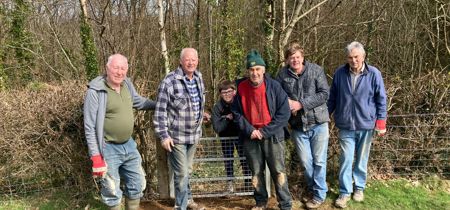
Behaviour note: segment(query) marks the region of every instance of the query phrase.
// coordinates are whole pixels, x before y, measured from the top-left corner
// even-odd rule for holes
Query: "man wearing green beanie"
[[[246,65],[248,73],[248,77],[237,82],[237,93],[232,106],[232,110],[234,117],[234,121],[238,124],[240,131],[239,137],[243,144],[246,158],[252,173],[252,183],[256,205],[252,210],[262,210],[267,208],[268,196],[266,187],[264,170],[267,163],[272,179],[275,184],[275,188],[280,210],[290,210],[292,207],[292,199],[289,190],[284,161],[285,145],[284,128],[287,124],[290,116],[290,112],[287,95],[283,90],[279,83],[265,74],[265,69],[266,65],[260,54],[256,50],[252,50],[247,54]]]

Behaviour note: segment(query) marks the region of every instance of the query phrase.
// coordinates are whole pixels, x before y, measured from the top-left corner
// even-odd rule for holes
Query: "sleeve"
[[[381,72],[377,71],[376,78],[375,95],[374,93],[376,110],[377,119],[380,120],[385,120],[387,117],[387,97],[385,89],[384,84],[382,77]]]
[[[238,126],[241,132],[240,136],[241,135],[244,135],[245,137],[250,138],[251,134],[255,129],[247,120],[244,116],[242,106],[240,101],[239,90],[233,101],[233,103],[231,109],[233,116],[234,121]]]
[[[327,100],[328,111],[330,115],[335,111],[336,106],[337,88],[337,84],[336,73],[335,73],[333,78],[330,90],[328,101]]]
[[[147,98],[143,97],[137,93],[137,92],[134,86],[131,82],[129,78],[127,78],[127,80],[126,84],[128,84],[128,87],[132,96],[133,104],[133,108],[140,110],[154,110],[156,106],[156,102]]]
[[[288,98],[287,95],[281,87],[280,88],[277,82],[273,87],[274,87],[272,91],[274,91],[275,97],[275,101],[272,102],[277,104],[276,105],[275,113],[272,118],[271,122],[266,126],[261,129],[262,132],[265,138],[266,138],[270,137],[274,135],[281,129],[286,126],[290,117],[290,110],[288,102]]]
[[[214,106],[212,112],[212,123],[214,131],[218,134],[226,129],[230,121],[225,118],[225,117],[221,115],[221,111],[219,106],[220,101],[218,101]]]
[[[322,68],[319,68],[317,73],[318,74],[314,75],[314,80],[313,85],[315,85],[316,93],[307,97],[299,100],[300,103],[302,104],[303,108],[306,112],[311,110],[314,108],[326,103],[329,96],[329,88],[326,77]]]
[[[85,135],[87,143],[89,154],[91,156],[97,155],[100,154],[99,148],[97,140],[96,126],[97,122],[97,116],[99,104],[98,95],[96,91],[91,89],[88,89],[88,90],[85,97],[83,108],[83,114]]]
[[[161,140],[163,140],[169,137],[168,128],[168,120],[167,122],[168,117],[167,108],[168,108],[169,96],[167,88],[167,83],[166,85],[165,80],[163,80],[160,85],[158,89],[158,95],[156,103],[155,111],[153,121],[155,129],[155,132],[160,139]]]

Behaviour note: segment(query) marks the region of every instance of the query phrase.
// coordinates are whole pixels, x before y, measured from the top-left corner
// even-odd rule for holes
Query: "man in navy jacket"
[[[342,208],[346,207],[352,193],[354,201],[359,202],[364,200],[363,190],[364,192],[367,176],[367,166],[371,144],[374,133],[379,136],[385,135],[386,129],[386,120],[387,116],[386,103],[386,94],[382,77],[380,71],[376,68],[365,63],[365,51],[362,44],[356,41],[349,44],[345,49],[347,56],[347,64],[340,67],[336,70],[331,87],[328,103],[328,107],[329,113],[334,113],[334,120],[336,125],[339,129],[339,141],[341,149],[339,179],[339,189],[340,195],[334,204],[338,207]],[[353,171],[351,166],[355,161]],[[353,185],[352,176],[354,180],[354,187]]]
[[[247,56],[246,64],[249,78],[244,79],[237,84],[237,94],[233,102],[232,109],[234,121],[238,124],[240,131],[240,138],[243,142],[244,150],[252,175],[252,183],[254,190],[254,197],[257,205],[251,210],[263,210],[267,208],[268,196],[265,181],[265,174],[264,170],[267,163],[275,188],[280,210],[290,210],[292,207],[292,198],[289,190],[284,161],[285,157],[284,128],[287,124],[290,116],[290,112],[287,95],[276,80],[269,78],[265,73],[265,62],[257,51],[253,50]]]

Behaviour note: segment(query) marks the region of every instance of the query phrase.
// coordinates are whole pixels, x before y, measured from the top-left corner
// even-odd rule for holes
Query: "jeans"
[[[189,177],[192,172],[192,168],[194,156],[196,151],[197,144],[175,144],[172,148],[172,152],[169,153],[169,160],[171,165],[174,172],[174,177],[175,199],[175,205],[174,209],[180,209],[184,210],[187,209],[188,200],[192,199],[192,195],[189,183]]]
[[[247,161],[252,172],[252,183],[254,190],[254,197],[257,205],[266,205],[268,201],[268,194],[266,189],[265,176],[265,167],[267,163],[272,179],[274,183],[280,210],[290,210],[292,206],[292,199],[289,190],[284,161],[285,159],[285,141],[278,142],[274,139],[270,139],[256,140],[245,139],[243,143]]]
[[[238,153],[239,157],[244,157],[243,145],[239,139],[227,139],[225,140],[221,140],[221,143],[223,155],[224,158],[234,158],[234,150],[236,149]],[[234,177],[234,171],[233,167],[234,163],[234,160],[225,160],[224,163],[227,177]],[[246,160],[240,160],[241,168],[242,166],[242,171],[244,176],[250,176],[250,171],[247,164]]]
[[[339,139],[341,151],[340,159],[339,182],[339,193],[345,195],[349,195],[353,192],[352,175],[354,180],[355,185],[355,189],[360,190],[364,190],[367,178],[367,167],[372,139],[373,134],[373,130],[358,130],[354,131],[339,129]],[[352,171],[352,168],[353,163],[354,161],[354,167]],[[357,158],[354,160],[354,156]]]
[[[132,199],[139,199],[144,195],[142,193],[146,186],[145,174],[141,164],[142,160],[137,148],[135,141],[131,138],[125,143],[121,144],[104,143],[103,157],[107,165],[107,170],[106,177],[101,180],[102,189],[101,190],[101,196],[104,203],[108,206],[116,206],[121,203],[122,191],[120,188],[121,177],[124,182],[124,193],[127,198]]]
[[[320,201],[324,201],[328,190],[326,180],[326,175],[327,153],[329,136],[328,123],[323,123],[314,126],[309,130],[305,132],[295,129],[292,130],[291,136],[295,143],[297,153],[300,159],[302,167],[303,167],[308,191],[312,193],[314,199]]]

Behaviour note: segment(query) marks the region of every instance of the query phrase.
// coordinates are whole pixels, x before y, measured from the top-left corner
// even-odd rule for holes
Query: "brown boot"
[[[125,209],[128,210],[139,210],[140,199],[126,199],[125,204],[126,202],[125,207]]]

